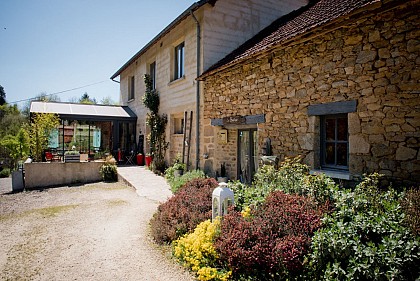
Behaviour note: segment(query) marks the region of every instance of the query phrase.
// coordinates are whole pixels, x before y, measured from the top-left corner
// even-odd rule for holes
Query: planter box
[[[25,189],[41,188],[51,186],[60,186],[74,184],[79,184],[102,181],[102,178],[99,171],[104,162],[82,162],[68,163],[54,162],[50,163],[44,162],[39,163],[24,163],[25,173]]]
[[[80,162],[80,154],[78,155],[64,155],[64,162],[69,163]]]

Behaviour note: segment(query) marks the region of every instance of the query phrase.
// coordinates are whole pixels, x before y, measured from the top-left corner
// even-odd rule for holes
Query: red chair
[[[45,152],[45,155],[46,161],[51,162],[53,160],[53,156],[51,152]]]

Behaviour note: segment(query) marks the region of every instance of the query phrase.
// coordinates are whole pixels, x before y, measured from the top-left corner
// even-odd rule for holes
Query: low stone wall
[[[103,162],[80,162],[76,163],[24,163],[25,175],[25,188],[30,189],[54,186],[59,186],[80,183],[84,183],[101,181],[102,178],[99,172],[100,168],[103,164]]]

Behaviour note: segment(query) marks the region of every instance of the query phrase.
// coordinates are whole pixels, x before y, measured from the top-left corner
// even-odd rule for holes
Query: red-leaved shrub
[[[308,197],[286,194],[281,191],[276,191],[271,193],[261,207],[252,210],[250,218],[244,218],[241,213],[232,211],[222,219],[221,232],[214,245],[220,254],[221,259],[227,262],[236,277],[243,275],[252,276],[262,279],[266,279],[283,276],[287,272],[292,275],[302,269],[303,259],[309,248],[312,234],[321,226],[321,219],[327,208],[327,204],[320,206]]]
[[[200,223],[211,218],[212,196],[213,189],[219,184],[213,179],[194,179],[186,184],[178,190],[178,192],[167,201],[159,206],[157,211],[152,218],[150,222],[152,235],[155,241],[161,244],[169,243],[188,232],[192,231]]]

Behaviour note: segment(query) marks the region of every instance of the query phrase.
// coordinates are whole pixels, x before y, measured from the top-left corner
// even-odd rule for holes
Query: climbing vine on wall
[[[156,172],[163,172],[165,169],[165,161],[164,159],[168,143],[166,142],[165,131],[167,123],[167,114],[158,115],[160,101],[158,92],[152,87],[152,80],[149,74],[144,74],[144,81],[146,88],[145,93],[143,97],[143,104],[151,111],[147,114],[146,123],[150,128],[150,133],[148,137],[150,144],[150,153],[153,157],[153,170]]]

